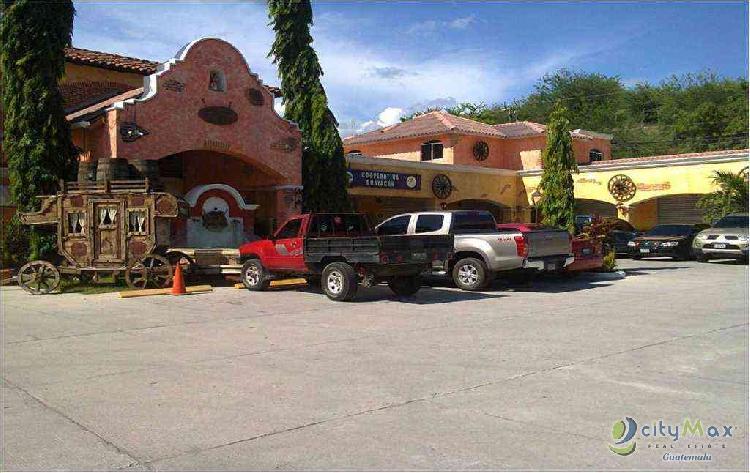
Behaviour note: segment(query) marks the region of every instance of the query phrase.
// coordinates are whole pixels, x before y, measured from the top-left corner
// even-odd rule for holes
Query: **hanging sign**
[[[349,187],[367,187],[372,188],[397,189],[419,191],[421,188],[421,174],[410,174],[390,172],[374,170],[362,170],[350,169],[348,171]]]

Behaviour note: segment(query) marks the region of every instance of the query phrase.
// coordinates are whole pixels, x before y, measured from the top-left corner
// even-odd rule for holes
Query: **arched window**
[[[443,156],[443,144],[438,140],[433,140],[423,143],[421,146],[421,161],[429,161],[437,159],[441,159]]]
[[[226,80],[225,76],[223,72],[218,70],[210,70],[208,89],[214,91],[222,92],[226,91]]]
[[[351,150],[346,154],[349,155],[362,155],[362,154],[361,150],[353,149],[355,150]]]
[[[589,152],[589,162],[602,161],[603,159],[603,153],[600,151],[596,149],[591,149]]]

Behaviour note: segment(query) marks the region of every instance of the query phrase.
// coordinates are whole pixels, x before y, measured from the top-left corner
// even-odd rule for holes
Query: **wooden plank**
[[[119,298],[128,298],[145,296],[156,295],[171,295],[171,288],[164,288],[162,289],[152,289],[132,290],[119,292]],[[197,286],[190,286],[186,288],[186,292],[189,294],[205,292],[210,292],[214,289],[209,285],[199,285]]]
[[[301,285],[308,284],[304,278],[289,278],[291,279],[275,280],[270,282],[270,287],[279,287],[297,285]],[[235,289],[245,289],[244,283],[237,283],[233,285]]]
[[[306,284],[306,280],[303,278],[291,278],[289,279],[277,280],[271,281],[270,286],[272,287],[276,287],[292,285],[299,285]]]

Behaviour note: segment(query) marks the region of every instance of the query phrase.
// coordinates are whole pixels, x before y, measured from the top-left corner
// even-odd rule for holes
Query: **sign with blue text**
[[[393,189],[412,190],[417,191],[421,189],[421,174],[410,174],[372,170],[361,170],[349,169],[347,172],[350,187],[363,187],[389,189]]]

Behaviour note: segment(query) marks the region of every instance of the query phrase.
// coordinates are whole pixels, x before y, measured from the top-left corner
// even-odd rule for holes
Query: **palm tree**
[[[737,173],[726,171],[714,171],[713,178],[713,182],[719,189],[702,197],[698,202],[697,207],[704,210],[704,219],[708,222],[713,222],[727,214],[742,212],[748,212],[749,187],[748,186],[748,166]]]

